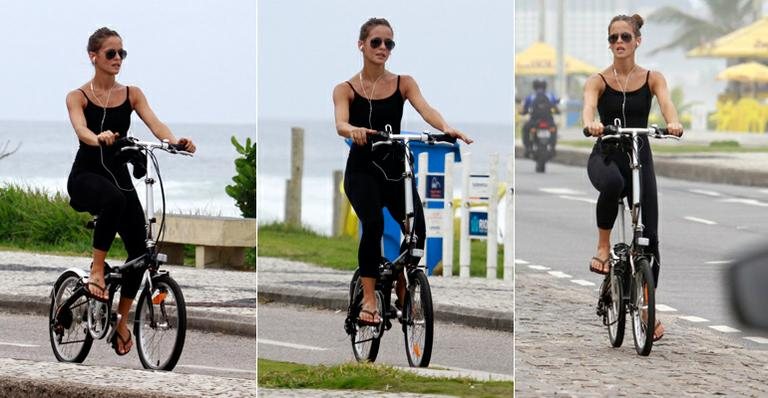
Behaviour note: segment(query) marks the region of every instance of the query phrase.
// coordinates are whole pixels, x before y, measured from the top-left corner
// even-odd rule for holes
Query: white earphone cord
[[[105,165],[103,157],[103,149],[101,143],[99,142],[100,159],[102,167],[109,173],[115,183],[117,188],[123,191],[129,192],[134,190],[133,186],[129,189],[122,188],[118,182],[115,176],[107,166]],[[100,125],[100,131],[97,135],[103,132],[103,128],[105,121],[108,102],[111,95],[111,90],[115,87],[116,83],[112,87],[108,92],[105,103],[102,103],[103,109],[103,114],[102,119]],[[98,99],[93,88],[92,80],[90,85],[93,95]]]

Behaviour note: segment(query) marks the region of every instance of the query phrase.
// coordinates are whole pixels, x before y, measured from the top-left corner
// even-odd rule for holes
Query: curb
[[[657,176],[661,176],[691,181],[724,184],[761,187],[768,187],[768,171],[735,169],[683,162],[667,156],[657,155],[654,159],[654,167]],[[557,147],[557,155],[550,161],[560,164],[581,167],[586,167],[591,149],[582,149],[568,148],[561,145]],[[515,158],[522,158],[523,147],[516,144],[515,151]],[[690,158],[690,154],[685,156]]]
[[[33,378],[10,377],[6,377],[0,378],[0,396],[10,398],[21,397],[44,397],[89,398],[97,396],[110,396],[115,393],[115,390],[106,387],[96,386],[80,383],[56,381],[40,380]],[[141,391],[134,391],[122,389],[119,394],[123,398],[145,398],[182,397],[189,397],[189,395],[179,395],[145,390]]]
[[[318,291],[286,286],[279,287],[259,285],[258,291],[259,301],[276,302],[325,308],[333,310],[346,311],[348,306],[348,298],[346,294],[337,292]],[[451,305],[435,303],[434,308],[435,320],[454,323],[472,327],[509,332],[514,332],[514,317],[507,313],[496,311],[461,307],[456,305]]]
[[[187,328],[201,331],[219,333],[255,338],[257,337],[256,319],[247,316],[227,314],[221,314],[194,308],[187,308]],[[44,297],[27,295],[18,295],[0,294],[0,310],[5,310],[14,313],[39,315],[47,317],[50,303],[48,297]],[[0,392],[4,391],[0,388]]]

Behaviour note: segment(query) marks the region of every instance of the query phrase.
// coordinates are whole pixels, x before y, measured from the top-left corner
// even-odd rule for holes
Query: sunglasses
[[[613,34],[609,35],[608,40],[610,44],[614,44],[619,40],[619,36],[624,43],[631,41],[633,39],[633,35],[629,33],[625,32],[620,34]]]
[[[395,42],[393,40],[389,39],[374,38],[370,40],[370,46],[375,49],[380,47],[383,42],[387,50],[391,51],[395,46]]]
[[[105,52],[106,59],[110,60],[114,59],[116,55],[119,55],[122,60],[125,60],[127,56],[127,51],[123,49],[116,50],[114,49],[110,49]]]

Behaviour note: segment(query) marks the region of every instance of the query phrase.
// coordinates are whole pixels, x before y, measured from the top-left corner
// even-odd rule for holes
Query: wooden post
[[[301,227],[302,184],[304,147],[304,128],[294,127],[291,130],[291,177],[287,184],[286,192],[285,223],[289,226]]]
[[[507,281],[512,281],[514,277],[514,209],[514,153],[508,156],[506,169],[508,186],[506,191],[505,206],[506,210],[505,217],[504,256],[503,280]]]
[[[343,179],[343,171],[339,170],[333,170],[333,183],[332,188],[333,196],[333,209],[332,232],[333,236],[341,236],[342,234],[345,214],[344,215],[345,201],[346,199],[339,189]]]
[[[487,237],[486,241],[487,247],[487,252],[486,256],[487,262],[487,279],[496,279],[497,270],[498,228],[497,224],[498,214],[498,163],[499,157],[498,153],[492,153],[489,158],[489,190],[487,230]]]

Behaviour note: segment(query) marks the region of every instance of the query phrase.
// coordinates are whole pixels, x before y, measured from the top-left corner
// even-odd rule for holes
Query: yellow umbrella
[[[689,51],[687,55],[693,57],[711,57],[734,58],[743,57],[764,58],[768,58],[768,17],[764,17],[752,24],[732,32],[713,41],[702,45]]]
[[[532,75],[547,76],[556,74],[556,53],[555,49],[547,44],[540,42],[536,42],[524,51],[515,55],[515,75]],[[574,74],[591,74],[597,72],[597,68],[575,58],[565,55],[565,72],[567,75]]]
[[[742,82],[768,82],[768,66],[757,62],[749,62],[736,65],[728,68],[724,70],[717,75],[717,79],[722,80],[730,80]]]

